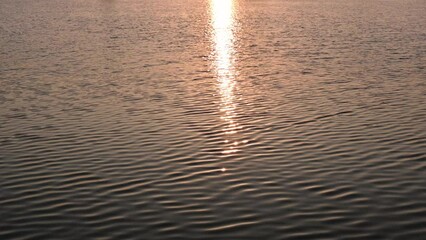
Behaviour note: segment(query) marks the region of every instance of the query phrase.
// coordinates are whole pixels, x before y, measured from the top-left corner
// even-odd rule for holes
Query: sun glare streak
[[[225,140],[225,143],[230,143],[232,146],[222,152],[225,154],[233,153],[238,151],[235,147],[239,143],[230,139],[231,135],[235,135],[240,127],[236,121],[236,108],[234,91],[236,83],[235,78],[236,74],[234,65],[235,57],[234,39],[235,29],[235,21],[234,0],[211,0],[212,32],[212,38],[214,46],[212,54],[214,57],[214,67],[216,71],[218,81],[218,85],[221,98],[221,103],[220,107],[221,117],[228,125],[224,128],[224,134],[230,137]]]

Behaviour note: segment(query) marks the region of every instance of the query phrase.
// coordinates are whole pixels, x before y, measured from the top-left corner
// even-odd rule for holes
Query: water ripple
[[[26,1],[3,0],[0,6],[0,239],[325,239],[424,239],[426,232],[426,93],[424,59],[425,3],[417,0],[380,2],[323,0],[317,1],[246,1],[242,0],[138,1]]]

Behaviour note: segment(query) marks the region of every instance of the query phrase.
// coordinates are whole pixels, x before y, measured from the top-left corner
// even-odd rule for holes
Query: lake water
[[[426,239],[426,0],[104,0],[0,0],[0,239],[213,239],[217,240],[236,239]]]

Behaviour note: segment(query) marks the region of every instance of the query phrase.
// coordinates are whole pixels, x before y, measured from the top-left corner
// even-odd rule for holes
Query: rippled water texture
[[[426,2],[422,0],[92,0],[0,0],[0,239],[143,239],[150,240],[181,239],[266,239],[426,239]]]

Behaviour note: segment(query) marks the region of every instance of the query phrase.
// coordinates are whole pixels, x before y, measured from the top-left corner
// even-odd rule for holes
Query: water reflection
[[[214,61],[214,67],[216,71],[218,82],[218,86],[221,99],[220,109],[221,113],[221,118],[226,122],[226,126],[224,130],[226,136],[225,141],[227,147],[224,149],[223,153],[226,154],[232,153],[237,151],[237,147],[240,143],[236,135],[240,127],[236,120],[236,108],[234,91],[236,83],[235,79],[236,73],[234,66],[235,56],[234,40],[235,28],[235,11],[234,0],[211,0],[212,32],[213,49],[212,54]]]

